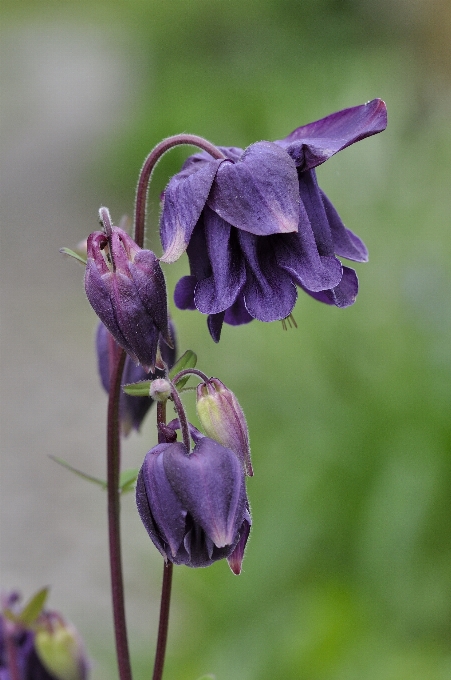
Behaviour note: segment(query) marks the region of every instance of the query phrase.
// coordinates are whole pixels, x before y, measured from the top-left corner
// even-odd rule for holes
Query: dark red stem
[[[200,370],[192,368],[187,368],[189,369],[184,369],[180,371],[174,376],[173,381],[175,385],[183,376],[192,374],[197,376],[201,378],[203,382],[208,382],[209,380],[208,376]]]
[[[215,146],[206,140],[198,136],[189,134],[180,134],[168,138],[160,142],[150,153],[147,157],[141,170],[137,188],[135,204],[134,233],[134,239],[138,246],[142,248],[144,244],[144,238],[146,211],[147,195],[151,175],[156,165],[164,153],[175,146],[180,145],[189,145],[196,146],[210,154],[213,158],[220,159],[225,158],[225,155]]]
[[[120,533],[120,491],[119,487],[120,465],[120,435],[119,404],[122,374],[126,356],[124,350],[120,349],[117,353],[114,368],[111,376],[108,406],[107,443],[107,466],[108,520],[111,582],[113,614],[117,657],[120,680],[132,680],[132,677],[126,627]]]
[[[171,562],[164,563],[162,591],[161,595],[159,627],[157,644],[153,675],[152,680],[162,680],[168,631],[169,616],[171,593],[173,566]]]

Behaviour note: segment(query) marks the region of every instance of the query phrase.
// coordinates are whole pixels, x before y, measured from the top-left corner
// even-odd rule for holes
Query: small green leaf
[[[22,610],[19,616],[19,620],[26,626],[31,626],[35,621],[41,612],[44,606],[48,596],[48,589],[47,587],[38,591],[27,603]]]
[[[70,471],[83,478],[98,485],[103,489],[107,489],[107,482],[98,478],[94,477],[75,468],[62,459],[52,455],[48,455],[52,460],[61,465]]]
[[[145,396],[149,396],[150,387],[152,381],[148,380],[144,380],[146,381],[141,381],[137,383],[133,383],[129,384],[123,386],[123,391],[127,394],[138,397]]]
[[[119,487],[122,494],[124,494],[133,491],[135,483],[139,473],[139,469],[129,469],[123,471],[120,475],[119,483]]]
[[[169,377],[172,379],[177,373],[187,368],[195,368],[197,361],[197,355],[191,350],[187,350],[178,360],[172,368],[169,373]],[[188,380],[190,376],[184,376],[177,381],[177,389],[179,390],[185,385]]]
[[[63,254],[71,257],[78,261],[84,265],[86,265],[86,260],[83,256],[76,252],[68,248],[64,247],[59,250],[59,252]]]

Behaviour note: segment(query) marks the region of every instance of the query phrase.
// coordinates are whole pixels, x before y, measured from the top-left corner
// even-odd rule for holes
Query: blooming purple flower
[[[153,403],[153,399],[147,396],[139,397],[131,396],[121,390],[119,410],[122,433],[127,436],[133,428],[139,431],[141,425],[148,411]],[[116,354],[119,348],[116,342],[101,321],[97,327],[96,342],[98,369],[102,385],[106,392],[109,393],[111,375]],[[149,375],[141,365],[136,365],[127,354],[122,377],[121,384],[125,385],[155,378],[163,378],[165,374],[163,370],[157,369]],[[170,332],[172,341],[172,347],[168,346],[166,342],[160,337],[160,348],[161,356],[168,369],[172,368],[176,358],[176,344],[175,327],[173,323],[169,321]]]
[[[203,436],[194,429],[197,441],[192,452],[188,452],[185,445],[180,442],[159,444],[147,453],[137,481],[136,498],[139,514],[151,539],[164,558],[176,564],[184,564],[191,567],[205,567],[220,559],[228,558],[230,567],[235,574],[240,574],[244,550],[251,526],[251,520],[246,493],[244,473],[241,463],[235,453],[209,438]]]
[[[164,276],[157,258],[151,251],[141,249],[123,229],[113,226],[110,235],[98,230],[88,237],[87,248],[87,262],[85,276],[85,288],[88,299],[98,316],[119,344],[137,364],[141,364],[147,372],[154,368],[158,343],[160,335],[171,345],[168,324],[167,301]]]
[[[178,282],[175,292],[175,304],[182,309],[196,309],[208,316],[208,326],[214,341],[219,340],[223,322],[233,325],[248,323],[254,318],[263,321],[279,320],[289,316],[296,302],[298,286],[320,301],[344,308],[354,302],[358,291],[358,281],[354,270],[342,265],[336,255],[360,262],[367,261],[367,250],[362,241],[344,226],[333,205],[318,185],[315,168],[339,151],[360,140],[384,130],[387,122],[385,103],[377,99],[364,105],[339,111],[313,123],[299,127],[283,140],[258,142],[245,149],[220,147],[226,159],[213,159],[204,152],[189,157],[178,174],[171,179],[165,191],[160,231],[164,253],[161,261],[173,262],[187,249],[191,273]]]

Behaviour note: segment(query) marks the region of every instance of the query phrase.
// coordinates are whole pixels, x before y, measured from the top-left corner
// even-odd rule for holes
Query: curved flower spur
[[[315,168],[347,146],[384,130],[387,123],[386,107],[382,100],[376,99],[367,104],[343,110],[296,129],[284,139],[273,142],[257,142],[244,150],[234,147],[219,147],[226,158],[213,158],[203,151],[190,156],[179,173],[172,178],[165,190],[160,232],[164,252],[161,261],[174,262],[186,250],[189,258],[190,275],[179,280],[174,293],[176,305],[182,309],[196,309],[208,316],[208,327],[214,340],[219,341],[223,322],[238,326],[256,319],[263,321],[281,320],[289,316],[296,302],[298,286],[317,300],[340,307],[352,305],[358,293],[358,280],[354,270],[342,265],[337,256],[360,262],[368,260],[364,243],[344,225],[333,205],[318,185]]]

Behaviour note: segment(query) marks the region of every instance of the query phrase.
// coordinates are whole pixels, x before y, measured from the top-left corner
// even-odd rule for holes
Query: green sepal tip
[[[187,350],[177,361],[172,368],[169,373],[170,380],[179,372],[185,369],[190,368],[195,368],[197,361],[197,355],[191,350]],[[188,380],[190,376],[189,375],[183,376],[177,381],[177,389],[180,390],[185,385]]]
[[[123,386],[123,391],[127,394],[131,396],[140,397],[144,396],[149,397],[150,386],[152,381],[148,380],[144,380],[136,383],[127,384]]]
[[[72,258],[78,261],[84,265],[86,265],[87,260],[83,256],[76,252],[66,247],[64,247],[59,250],[59,252]]]
[[[139,469],[135,468],[131,469],[125,470],[120,474],[119,487],[121,494],[125,494],[134,490],[135,484],[139,473]]]
[[[49,591],[48,587],[44,587],[31,597],[20,613],[17,618],[18,622],[22,623],[26,627],[30,627],[36,620],[41,613],[43,609],[47,599]]]

